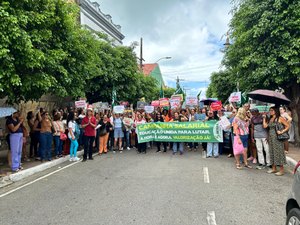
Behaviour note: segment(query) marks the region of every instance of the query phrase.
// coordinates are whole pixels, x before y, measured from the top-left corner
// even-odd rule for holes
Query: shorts
[[[122,128],[115,128],[114,131],[114,138],[123,138],[124,136],[124,131],[123,133]]]
[[[240,139],[242,143],[244,148],[248,148],[248,135],[240,135]]]

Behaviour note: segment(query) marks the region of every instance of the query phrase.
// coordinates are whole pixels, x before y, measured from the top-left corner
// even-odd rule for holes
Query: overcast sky
[[[126,36],[124,40],[124,45],[129,45],[135,41],[139,41],[142,36],[144,41],[143,56],[145,63],[153,63],[162,57],[171,56],[171,60],[161,60],[159,63],[165,82],[169,86],[175,86],[175,80],[177,76],[185,80],[180,83],[185,87],[191,95],[195,94],[201,88],[208,85],[210,75],[213,71],[217,71],[220,65],[223,53],[220,51],[225,41],[225,36],[221,41],[221,37],[226,33],[231,16],[229,13],[231,8],[230,0],[97,0],[103,13],[111,15],[114,23],[122,26],[122,33]],[[139,46],[135,49],[139,54]]]

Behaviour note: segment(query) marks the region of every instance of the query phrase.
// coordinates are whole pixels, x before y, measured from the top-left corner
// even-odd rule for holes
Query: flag
[[[202,91],[201,89],[197,96],[198,101],[199,101],[201,93],[202,93]]]
[[[162,84],[161,87],[159,95],[159,98],[164,98],[164,92]]]

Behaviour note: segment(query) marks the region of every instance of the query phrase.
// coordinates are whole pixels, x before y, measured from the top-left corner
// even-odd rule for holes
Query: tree
[[[62,0],[41,0],[37,1],[33,0],[19,1],[8,0],[0,2],[0,97],[8,96],[8,102],[12,103],[16,103],[22,100],[38,100],[43,94],[52,93],[62,97],[67,96],[80,96],[84,93],[85,79],[94,76],[96,62],[97,58],[93,50],[96,37],[86,31],[81,30],[77,22],[78,8],[73,4],[69,4]]]
[[[231,80],[240,82],[240,86],[243,91],[249,91],[260,88],[272,89],[274,90],[280,87],[284,89],[286,94],[292,101],[291,105],[294,115],[295,122],[300,126],[300,101],[299,97],[300,89],[300,69],[299,65],[300,53],[300,1],[296,0],[267,0],[263,1],[255,0],[240,0],[234,6],[233,13],[233,17],[230,23],[231,38],[233,42],[225,52],[223,63],[228,70],[232,71],[231,76]],[[298,139],[299,141],[299,131],[297,127]]]
[[[176,92],[176,89],[174,88],[168,87],[166,87],[162,90],[164,90],[164,97],[169,98]]]

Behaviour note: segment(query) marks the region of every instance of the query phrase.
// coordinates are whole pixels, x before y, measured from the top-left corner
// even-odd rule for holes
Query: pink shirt
[[[235,117],[233,121],[233,123],[237,124],[238,126],[238,134],[235,135],[248,135],[249,133],[249,122],[248,122],[244,120],[238,119],[240,118]]]

